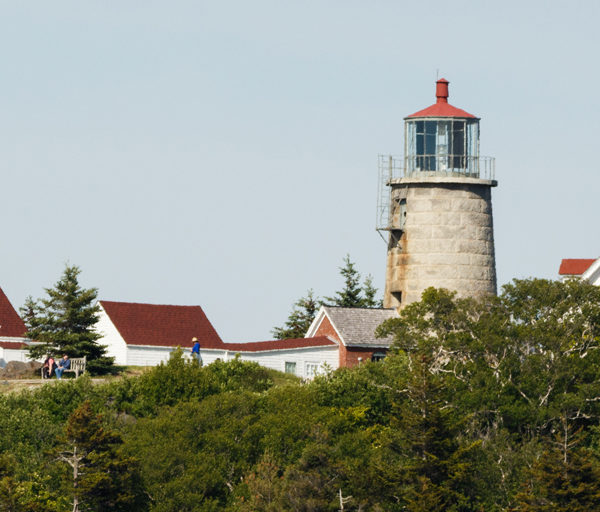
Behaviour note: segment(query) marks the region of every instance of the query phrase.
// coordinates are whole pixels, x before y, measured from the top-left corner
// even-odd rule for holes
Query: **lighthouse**
[[[448,102],[449,82],[443,78],[436,82],[436,103],[404,118],[404,157],[379,156],[380,180],[377,229],[387,242],[387,259],[384,307],[400,307],[421,299],[422,291],[431,286],[456,291],[459,297],[472,297],[496,293],[496,278],[491,191],[496,185],[494,158],[479,156],[480,119]]]

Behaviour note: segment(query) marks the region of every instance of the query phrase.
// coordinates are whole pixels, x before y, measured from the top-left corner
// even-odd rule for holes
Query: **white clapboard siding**
[[[231,359],[238,353],[242,360],[250,361],[254,361],[265,367],[285,372],[286,368],[286,363],[295,363],[295,373],[298,377],[307,378],[312,378],[315,373],[322,373],[328,368],[335,370],[339,365],[339,353],[338,346],[326,346],[308,347],[289,349],[251,352],[237,351],[229,351],[227,355],[227,359]]]
[[[127,345],[119,332],[103,308],[100,303],[100,310],[98,316],[98,321],[95,327],[96,332],[102,336],[98,341],[98,343],[107,346],[106,355],[110,357],[114,357],[115,364],[122,365],[135,364],[133,363],[128,363],[128,354]]]
[[[339,365],[339,355],[337,346],[320,346],[264,351],[235,351],[215,349],[201,349],[201,356],[204,365],[208,365],[219,359],[225,361],[231,360],[239,354],[241,360],[255,362],[265,367],[285,372],[287,363],[295,363],[295,374],[302,378],[312,378],[315,373],[322,373],[328,369],[337,369]],[[171,351],[176,349],[172,347],[157,347],[128,345],[127,364],[133,366],[154,366],[163,362],[167,362]],[[184,354],[188,359],[191,355],[188,349],[184,349]]]
[[[13,361],[25,362],[29,362],[30,360],[28,351],[25,349],[3,349],[3,358],[6,362]],[[3,363],[2,367],[6,365]]]
[[[158,365],[162,362],[166,363],[169,359],[171,352],[177,349],[177,347],[165,347],[149,346],[129,345],[127,348],[127,365],[136,366],[154,366]],[[203,364],[209,364],[218,359],[225,360],[226,356],[225,351],[217,349],[203,349],[201,353]],[[189,348],[185,347],[183,349],[184,356],[191,357],[191,353]]]

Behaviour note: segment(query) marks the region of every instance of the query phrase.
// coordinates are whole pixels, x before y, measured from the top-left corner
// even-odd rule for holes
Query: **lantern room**
[[[442,78],[436,82],[436,103],[405,118],[405,170],[408,175],[439,176],[462,176],[479,177],[480,172],[479,151],[479,118],[448,103],[448,81]]]

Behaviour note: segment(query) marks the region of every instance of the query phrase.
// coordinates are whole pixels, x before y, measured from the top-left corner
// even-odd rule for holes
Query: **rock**
[[[23,379],[39,377],[40,375],[40,370],[42,363],[35,361],[26,362],[14,361],[9,361],[4,368],[0,369],[0,379]]]

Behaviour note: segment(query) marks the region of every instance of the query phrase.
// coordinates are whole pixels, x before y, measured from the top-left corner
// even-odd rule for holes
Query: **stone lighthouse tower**
[[[405,118],[404,143],[404,157],[400,159],[387,156],[379,156],[380,190],[378,205],[378,231],[388,233],[387,263],[384,307],[400,307],[420,299],[423,291],[431,286],[456,290],[461,297],[496,294],[496,280],[491,193],[491,189],[496,186],[494,158],[479,156],[479,118],[448,103],[448,81],[441,79],[436,82],[436,103]]]

